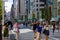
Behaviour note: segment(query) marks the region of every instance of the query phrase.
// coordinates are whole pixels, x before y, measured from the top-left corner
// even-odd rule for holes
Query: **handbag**
[[[14,28],[13,31],[16,32],[17,32],[17,28]]]
[[[43,33],[45,34],[46,29],[44,29]]]

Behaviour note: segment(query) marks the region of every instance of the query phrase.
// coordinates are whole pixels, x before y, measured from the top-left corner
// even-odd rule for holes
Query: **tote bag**
[[[16,32],[17,32],[17,28],[14,28],[13,31]]]
[[[14,30],[14,32],[18,32],[18,25],[16,24],[14,24],[13,32]]]

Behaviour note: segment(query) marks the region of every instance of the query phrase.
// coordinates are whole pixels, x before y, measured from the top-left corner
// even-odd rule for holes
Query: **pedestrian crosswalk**
[[[55,40],[53,39],[48,39],[51,40]],[[42,39],[40,40],[44,40],[46,39]],[[35,38],[34,40],[36,40]]]
[[[37,40],[35,39],[34,39],[34,35],[32,30],[28,29],[20,29],[20,35],[19,33],[20,37],[19,35],[19,40]],[[49,40],[57,40],[59,39],[54,38],[50,36],[49,35]],[[11,34],[15,34],[15,33],[12,29],[10,32],[11,36],[15,36],[13,35]],[[42,34],[42,39],[40,40],[45,40],[45,35]],[[11,37],[11,39],[12,39],[12,38]]]

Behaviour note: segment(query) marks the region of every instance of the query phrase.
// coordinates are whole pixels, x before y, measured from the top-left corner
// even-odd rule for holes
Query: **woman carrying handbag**
[[[14,31],[16,34],[16,36],[14,40],[18,40],[19,30],[19,24],[20,23],[16,22],[13,27],[14,27]]]
[[[49,30],[48,21],[47,21],[45,26],[44,27],[45,31],[44,32],[45,36],[45,40],[48,40],[49,32]]]

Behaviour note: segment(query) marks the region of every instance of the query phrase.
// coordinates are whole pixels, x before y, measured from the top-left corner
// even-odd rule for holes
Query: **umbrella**
[[[36,18],[29,18],[31,19],[27,19],[30,20],[36,20]]]
[[[44,21],[44,19],[39,19],[39,21]]]
[[[22,22],[22,20],[18,20],[18,22]]]
[[[50,22],[51,21],[58,21],[58,19],[56,18],[51,18]]]
[[[60,18],[60,15],[59,15],[55,18]]]

